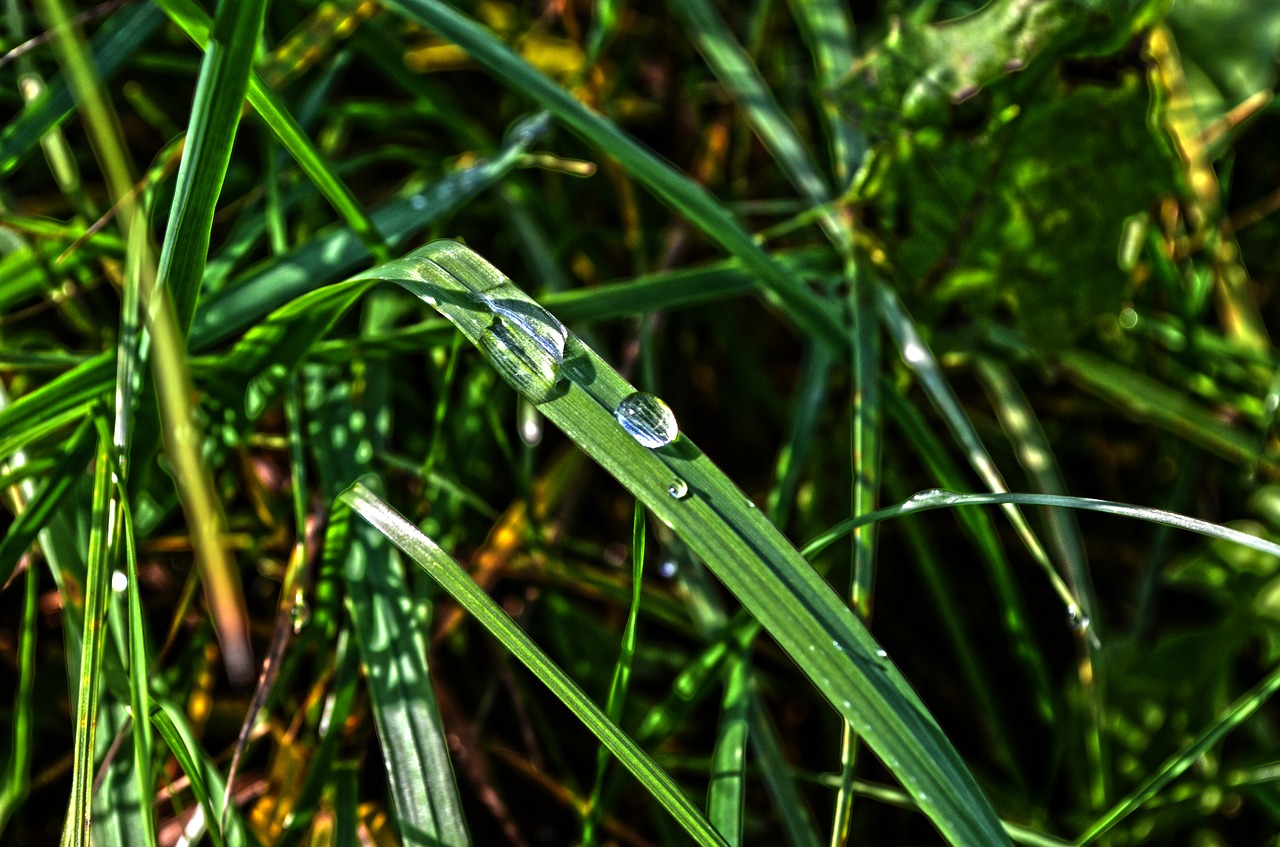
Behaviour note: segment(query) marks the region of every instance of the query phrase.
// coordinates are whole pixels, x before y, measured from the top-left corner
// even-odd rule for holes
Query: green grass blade
[[[93,781],[95,777],[94,761],[106,623],[106,609],[112,565],[109,537],[112,503],[109,435],[99,433],[95,467],[84,607],[82,645],[77,689],[74,757],[73,762],[71,799],[62,840],[63,847],[89,847]]]
[[[265,0],[222,1],[219,5],[210,38],[218,47],[204,54],[188,126],[186,141],[174,188],[174,195],[158,265],[158,288],[171,299],[181,335],[185,338],[193,317],[208,251],[213,216],[226,174],[239,123],[266,5]]]
[[[750,57],[737,41],[725,20],[709,0],[676,0],[668,5],[717,77],[743,107],[747,118],[766,147],[804,198],[814,205],[822,205],[831,199],[831,191],[824,176],[818,171],[803,140],[763,79]]]
[[[865,154],[866,144],[848,110],[839,106],[831,92],[853,66],[857,55],[853,23],[848,6],[838,0],[792,0],[790,6],[814,59],[820,89],[817,98],[828,136],[837,189],[842,191],[849,185]]]
[[[200,749],[186,726],[185,718],[175,705],[163,700],[153,706],[150,716],[152,722],[190,783],[191,790],[201,808],[205,826],[215,847],[224,847],[225,843],[223,833],[218,824],[220,818],[214,804],[219,794],[217,786],[209,784],[205,767],[194,751]]]
[[[121,500],[122,533],[125,544],[127,584],[130,711],[132,715],[149,715],[151,711],[150,680],[149,671],[152,666],[146,643],[146,629],[143,617],[140,582],[138,577],[136,544],[133,525],[132,512],[124,491],[117,491]],[[153,747],[152,727],[150,720],[137,720],[132,723],[132,746],[134,754],[134,774],[137,784],[137,796],[144,798],[144,812],[141,816],[143,829],[141,842],[144,847],[155,847],[157,840],[154,816],[149,805],[154,792],[154,781],[152,775]]]
[[[490,34],[484,27],[438,0],[393,0],[389,5],[434,30],[466,50],[475,61],[506,84],[536,101],[587,141],[615,158],[633,177],[686,217],[721,247],[738,258],[755,273],[776,306],[793,317],[801,328],[837,347],[848,343],[833,306],[810,293],[803,284],[783,271],[714,197],[608,120],[592,112]]]
[[[25,801],[29,788],[33,758],[32,733],[35,714],[32,698],[36,668],[36,617],[39,588],[39,568],[29,566],[23,580],[23,601],[18,652],[18,680],[13,693],[12,714],[12,746],[3,785],[0,789],[0,835],[16,809]]]
[[[1137,788],[1100,818],[1075,842],[1075,847],[1082,847],[1099,839],[1124,818],[1155,796],[1165,787],[1201,759],[1204,754],[1255,713],[1280,689],[1280,668],[1276,668],[1252,689],[1237,700],[1203,733],[1172,756],[1154,773]]]
[[[708,815],[712,823],[730,845],[740,845],[743,839],[746,778],[746,756],[749,736],[750,686],[750,650],[735,653],[730,657],[723,698],[721,718],[712,759],[712,770],[708,792]]]
[[[1003,505],[1007,503],[1077,509],[1127,517],[1172,527],[1240,545],[1280,558],[1280,545],[1275,542],[1203,520],[1155,508],[1082,497],[1023,493],[964,493],[931,488],[918,493],[908,500],[861,517],[844,521],[820,535],[802,548],[803,555],[812,556],[857,526],[907,514],[935,509],[974,505]]]
[[[94,433],[92,421],[85,421],[68,441],[63,449],[55,467],[45,477],[44,481],[0,541],[0,585],[7,583],[20,559],[29,548],[72,487],[79,479],[94,453]]]
[[[605,708],[606,717],[615,725],[620,726],[637,645],[637,627],[642,597],[643,564],[645,552],[645,509],[638,501],[634,508],[632,552],[632,595],[620,648]],[[596,829],[603,814],[601,803],[606,769],[609,758],[607,748],[602,746],[598,751],[596,776],[584,819],[582,843],[587,846],[594,843]]]
[[[53,79],[42,96],[29,104],[0,131],[0,177],[6,177],[14,171],[24,158],[50,130],[62,124],[71,114],[76,104],[65,74]],[[113,16],[94,37],[91,44],[93,60],[103,81],[111,79],[160,26],[165,17],[150,3],[129,5]]]
[[[699,811],[673,781],[590,700],[471,578],[463,568],[394,510],[358,482],[340,498],[366,521],[389,539],[433,578],[478,622],[546,684],[671,813],[700,844],[718,845],[724,843]]]
[[[378,262],[390,259],[389,249],[378,229],[342,179],[334,171],[280,99],[256,73],[251,73],[248,80],[247,96],[250,103],[293,158]],[[162,0],[161,4],[170,16],[201,49],[207,50],[212,31],[208,16],[195,4],[186,0]]]
[[[574,336],[562,337],[563,364],[556,364],[549,325],[533,321],[555,320],[485,261],[458,243],[441,241],[365,274],[400,283],[434,306],[489,356],[491,362],[538,404],[539,410],[676,532],[765,627],[842,716],[851,721],[948,838],[957,844],[998,844],[1008,842],[993,811],[965,765],[897,669],[884,657],[865,627],[795,549],[730,480],[686,437],[659,449],[650,449],[620,427],[613,410],[635,389]],[[502,352],[486,336],[499,316],[520,315],[529,328]],[[484,309],[476,299],[478,289],[503,306],[501,312]],[[552,384],[543,373],[547,367],[561,378]],[[688,489],[683,498],[671,491]]]

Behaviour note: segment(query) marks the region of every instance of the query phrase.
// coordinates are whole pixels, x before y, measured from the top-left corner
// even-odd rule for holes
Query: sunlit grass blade
[[[95,748],[106,623],[106,610],[112,561],[109,537],[112,512],[112,478],[108,434],[100,431],[96,454],[84,607],[82,643],[75,710],[76,722],[71,798],[62,840],[63,847],[89,847],[92,794],[95,771]],[[101,419],[97,419],[98,430],[106,430]]]
[[[121,501],[121,534],[123,538],[126,563],[128,623],[128,649],[130,693],[130,714],[138,716],[149,715],[151,711],[150,678],[151,661],[148,653],[137,564],[137,554],[131,507],[127,499],[127,492],[117,489],[117,495]],[[151,721],[141,718],[132,722],[132,747],[134,755],[134,773],[137,784],[137,796],[144,799],[144,809],[141,817],[143,829],[141,841],[143,847],[153,847],[156,843],[155,817],[151,812],[150,804],[154,786],[152,775],[153,743]]]
[[[1202,756],[1255,713],[1280,689],[1280,668],[1276,668],[1248,692],[1235,701],[1210,727],[1168,759],[1136,789],[1091,825],[1074,843],[1076,847],[1082,847],[1096,841],[1122,820],[1155,796],[1176,778],[1198,762]]]
[[[724,844],[702,814],[672,780],[592,702],[470,577],[463,568],[406,520],[361,484],[356,484],[340,498],[366,521],[382,533],[429,574],[483,626],[550,688],[690,833],[699,844]]]
[[[775,304],[805,329],[830,344],[843,347],[847,342],[833,306],[813,295],[798,281],[784,272],[714,197],[606,119],[590,111],[475,22],[438,0],[394,0],[390,5],[435,30],[467,51],[475,61],[509,86],[534,99],[590,143],[615,158],[636,179],[685,216],[721,247],[742,260],[755,273]]]
[[[928,395],[943,417],[954,437],[964,449],[967,459],[989,489],[995,492],[1008,491],[1007,486],[943,373],[939,364],[897,296],[884,282],[874,286],[874,299],[878,313],[895,342],[903,359],[915,372]],[[1078,602],[1058,573],[1038,537],[1016,505],[1008,504],[1002,507],[1009,521],[1067,609],[1078,608]]]
[[[1280,543],[1207,521],[1155,508],[1082,497],[1023,493],[966,493],[933,489],[920,492],[902,503],[881,509],[865,516],[844,521],[820,535],[802,548],[803,555],[812,556],[860,524],[875,522],[905,514],[935,509],[974,505],[1002,505],[1007,503],[1077,509],[1127,517],[1172,527],[1241,545],[1280,558]]]

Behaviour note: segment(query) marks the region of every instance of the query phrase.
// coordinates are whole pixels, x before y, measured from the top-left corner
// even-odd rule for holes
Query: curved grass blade
[[[770,300],[802,328],[834,346],[846,346],[849,341],[832,305],[811,294],[802,283],[786,273],[752,238],[722,204],[698,184],[671,166],[608,120],[592,112],[471,19],[438,0],[392,0],[388,4],[461,46],[474,60],[507,85],[534,99],[587,141],[615,158],[631,175],[682,214],[728,252],[736,256],[757,275]]]
[[[746,782],[746,755],[749,737],[750,685],[750,650],[740,650],[730,656],[722,704],[722,713],[712,760],[712,770],[708,792],[708,815],[712,823],[730,845],[742,844],[744,825],[744,806]]]
[[[848,5],[835,0],[793,0],[790,4],[802,35],[813,55],[820,89],[818,100],[829,138],[837,189],[841,191],[850,184],[865,154],[866,143],[847,110],[840,107],[829,93],[855,63],[856,49],[853,23]]]
[[[484,591],[478,587],[463,568],[398,513],[361,484],[357,483],[341,495],[341,500],[418,564],[482,625],[550,688],[673,815],[700,844],[721,845],[723,841],[689,799],[669,777],[589,699]]]
[[[659,449],[648,449],[619,425],[613,410],[636,390],[572,334],[565,341],[563,361],[554,363],[562,377],[538,409],[675,531],[745,605],[842,715],[849,719],[952,843],[990,845],[1008,843],[996,816],[965,765],[900,673],[883,655],[865,627],[795,549],[730,480],[685,436]],[[419,295],[454,323],[471,342],[484,349],[481,337],[494,319],[470,295],[502,274],[463,245],[442,240],[363,275],[396,282]],[[545,312],[507,279],[501,289],[503,298]]]
[[[809,542],[801,551],[806,556],[814,555],[857,526],[903,515],[934,509],[973,505],[990,505],[1017,504],[1078,509],[1128,517],[1177,528],[1248,547],[1280,558],[1280,544],[1207,521],[1159,509],[1103,500],[1071,496],[1019,493],[962,493],[932,488],[918,493],[903,503],[882,509],[864,516],[843,521]]]
[[[215,786],[210,786],[205,778],[205,771],[192,748],[197,749],[192,738],[192,745],[188,746],[188,732],[184,732],[178,727],[185,726],[185,719],[176,706],[166,701],[159,701],[153,707],[149,717],[190,783],[192,792],[200,805],[203,815],[203,822],[215,847],[224,847],[223,830],[218,826],[219,817],[214,807]]]

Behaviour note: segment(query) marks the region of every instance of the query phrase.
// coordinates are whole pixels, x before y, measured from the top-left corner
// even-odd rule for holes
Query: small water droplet
[[[524,444],[531,447],[538,445],[542,439],[543,433],[543,418],[535,405],[526,398],[522,396],[519,400],[517,407],[518,429],[520,437]]]
[[[833,640],[832,643],[833,647],[838,651],[843,652],[844,648],[842,644],[837,640]]]
[[[678,437],[678,425],[673,412],[660,398],[645,392],[635,392],[622,400],[614,410],[615,417],[620,425],[638,442],[648,448],[655,449],[671,443]]]
[[[902,356],[905,362],[910,365],[915,365],[923,363],[927,359],[928,355],[927,351],[921,343],[913,340],[905,344],[902,349]]]
[[[915,796],[919,803],[925,803],[929,801],[929,795],[923,791],[919,791]]]
[[[842,700],[842,708],[848,709],[852,707],[851,701],[847,700]]]
[[[679,478],[674,478],[669,484],[667,490],[669,495],[678,500],[682,499],[687,496],[689,489],[688,484],[683,480]]]
[[[124,592],[128,587],[128,578],[126,573],[120,570],[116,570],[112,572],[111,583],[112,590],[118,593]]]
[[[875,655],[879,658],[887,658],[887,651],[882,648],[875,651]]]
[[[301,632],[301,631],[311,619],[311,610],[300,588],[296,591],[293,605],[290,611],[293,631],[295,635]]]
[[[1082,611],[1077,605],[1072,604],[1067,607],[1067,613],[1068,623],[1074,632],[1081,634],[1085,633],[1089,629],[1091,622],[1089,616]]]

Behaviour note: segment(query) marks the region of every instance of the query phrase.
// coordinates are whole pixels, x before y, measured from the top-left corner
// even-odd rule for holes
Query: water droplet
[[[1074,632],[1081,634],[1085,633],[1089,628],[1091,622],[1089,616],[1082,611],[1076,604],[1070,604],[1067,608],[1067,613],[1068,623]]]
[[[929,795],[923,791],[919,791],[915,796],[919,803],[925,803],[929,801]]]
[[[1121,327],[1126,330],[1135,328],[1139,321],[1138,313],[1132,308],[1127,307],[1122,309],[1119,315],[1119,322]]]
[[[954,493],[945,489],[935,488],[920,491],[911,496],[903,505],[908,508],[913,508],[944,503],[952,499]]]
[[[479,347],[502,377],[515,389],[535,404],[545,402],[556,396],[561,360],[546,354],[542,344],[531,340],[530,336],[513,328],[500,317],[495,316],[493,322],[479,336]]]
[[[118,593],[124,592],[128,587],[128,578],[126,573],[120,570],[116,570],[112,572],[111,583],[112,590]]]
[[[689,489],[688,484],[683,480],[679,478],[674,478],[669,484],[667,490],[669,495],[678,500],[682,499],[687,496]]]
[[[843,652],[844,648],[842,644],[837,640],[832,640],[832,646],[838,651]]]
[[[848,709],[852,707],[851,701],[847,700],[842,700],[842,704],[843,708]]]
[[[928,357],[927,351],[921,343],[913,340],[906,343],[902,349],[902,356],[905,362],[910,365],[916,365],[925,362]]]
[[[528,446],[532,447],[538,445],[542,439],[543,433],[543,419],[536,406],[525,397],[521,397],[517,406],[518,430],[521,440]]]
[[[879,658],[887,658],[887,651],[881,648],[875,651],[875,655]]]
[[[301,632],[301,631],[311,619],[311,610],[300,588],[295,593],[293,606],[290,610],[293,631],[295,635]]]
[[[673,412],[660,398],[645,392],[635,392],[622,400],[614,410],[615,417],[624,430],[643,446],[654,449],[670,444],[678,437],[678,425]]]

